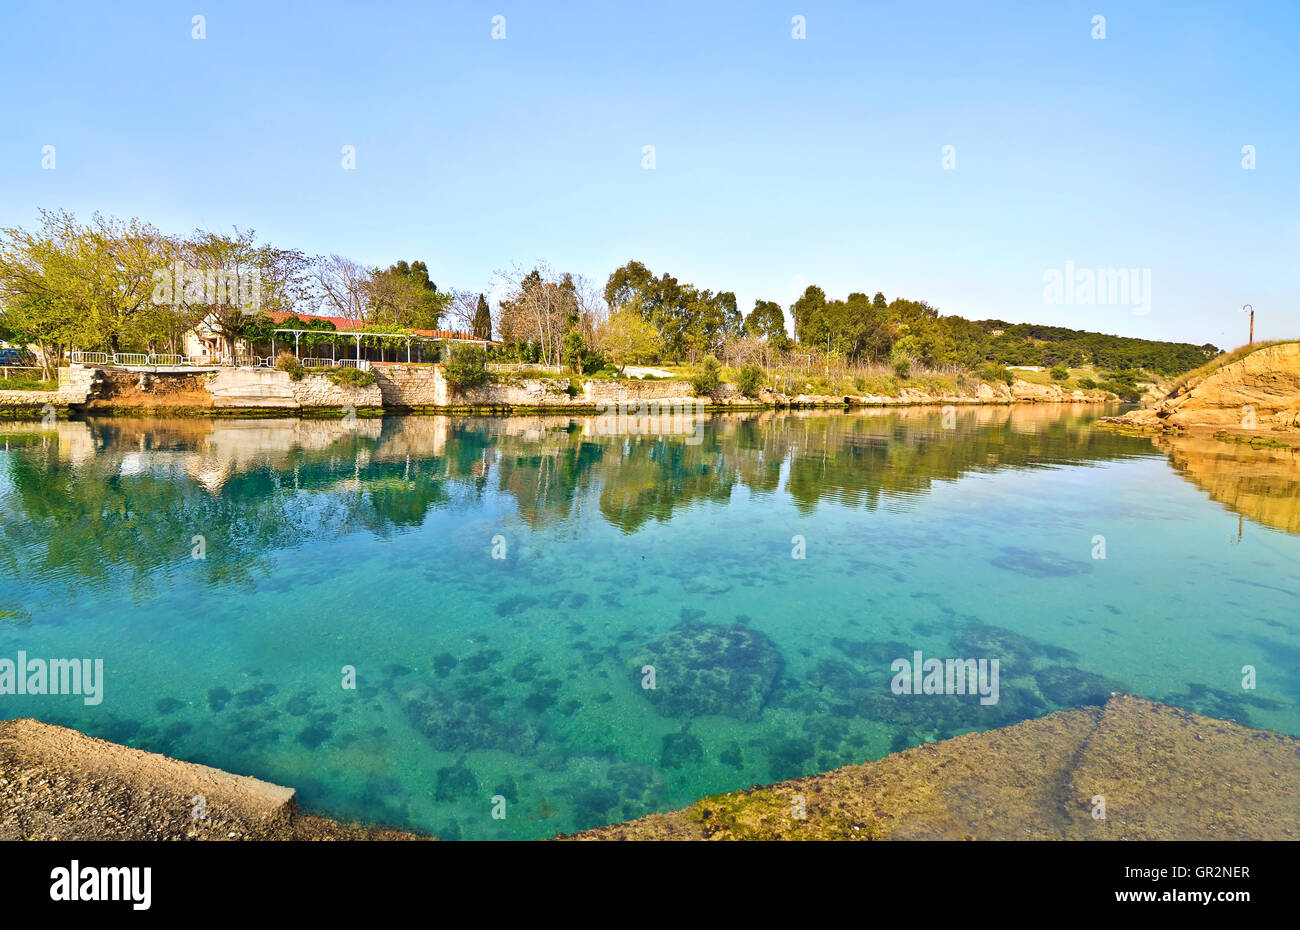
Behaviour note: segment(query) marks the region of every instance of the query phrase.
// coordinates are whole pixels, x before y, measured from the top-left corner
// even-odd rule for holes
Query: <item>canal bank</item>
[[[1025,403],[1107,403],[1117,398],[1103,390],[1072,390],[1018,380],[1010,384],[963,380],[950,391],[921,385],[905,386],[895,395],[858,394],[838,395],[777,393],[763,389],[754,397],[743,396],[734,385],[723,383],[712,394],[696,396],[689,382],[681,380],[546,378],[495,375],[487,384],[459,389],[448,383],[442,365],[375,364],[371,376],[355,379],[356,383],[330,377],[329,371],[308,369],[298,376],[273,368],[226,368],[208,371],[141,370],[75,365],[60,368],[57,391],[0,391],[0,417],[30,419],[83,415],[328,416],[350,413],[358,416],[383,412],[525,413],[551,411],[601,412],[623,405],[654,405],[702,410],[974,405],[1005,405]]]
[[[1251,840],[1300,838],[1300,741],[1289,736],[1190,713],[1128,695],[1115,695],[1103,706],[1078,707],[995,730],[965,734],[821,774],[705,798],[686,808],[558,838],[589,840],[897,840],[1092,839],[1115,840]],[[32,720],[0,722],[0,839],[290,840],[419,839],[416,833],[348,824],[298,811],[294,789],[133,749]]]

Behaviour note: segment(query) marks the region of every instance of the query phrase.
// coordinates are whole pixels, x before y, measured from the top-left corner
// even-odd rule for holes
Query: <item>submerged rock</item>
[[[1091,570],[1091,566],[1084,562],[1066,559],[1053,553],[1046,553],[1014,547],[1004,547],[999,556],[990,560],[993,565],[1002,569],[1037,578],[1073,576]]]
[[[642,690],[662,716],[684,718],[715,714],[750,720],[756,718],[769,697],[782,667],[782,657],[772,642],[762,633],[740,625],[715,625],[699,623],[684,623],[675,627],[643,650],[633,670],[639,685],[643,665],[653,665],[656,675],[656,688]]]
[[[1100,706],[1105,704],[1113,693],[1124,691],[1124,687],[1121,683],[1080,669],[1062,666],[1048,666],[1035,671],[1034,676],[1044,697],[1062,707],[1071,707],[1093,705]]]
[[[511,721],[487,708],[428,688],[418,688],[403,694],[402,706],[411,724],[426,737],[436,749],[444,751],[465,751],[477,749],[498,749],[514,752],[528,750],[536,743],[537,733],[531,724]]]

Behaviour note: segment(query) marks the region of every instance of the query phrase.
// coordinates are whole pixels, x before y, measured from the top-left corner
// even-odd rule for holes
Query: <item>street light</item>
[[[1244,304],[1241,312],[1250,312],[1249,342],[1248,345],[1253,345],[1253,323],[1254,311],[1252,305],[1248,304]]]

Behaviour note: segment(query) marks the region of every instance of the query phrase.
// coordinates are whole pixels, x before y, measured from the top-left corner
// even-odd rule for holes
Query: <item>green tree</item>
[[[473,319],[473,334],[476,338],[490,340],[492,335],[492,321],[489,306],[483,294],[479,294]]]
[[[795,326],[795,339],[800,343],[806,343],[825,348],[830,330],[826,316],[827,301],[825,293],[822,289],[814,285],[809,285],[802,296],[790,307]]]
[[[780,351],[785,351],[790,347],[791,341],[786,330],[784,312],[776,302],[756,299],[754,308],[744,319],[744,332],[753,338],[766,340],[769,344]]]
[[[660,338],[655,328],[641,317],[634,307],[626,307],[611,314],[607,321],[597,330],[597,347],[602,354],[618,367],[621,374],[628,364],[647,364],[656,360],[660,351]]]

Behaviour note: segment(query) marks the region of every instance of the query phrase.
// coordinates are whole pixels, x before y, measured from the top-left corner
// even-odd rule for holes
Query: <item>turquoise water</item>
[[[1096,409],[979,408],[945,423],[940,410],[710,416],[695,435],[611,435],[588,418],[389,417],[358,422],[181,420],[0,425],[0,657],[103,658],[104,701],[87,707],[79,696],[0,695],[0,717],[33,716],[131,745],[297,787],[302,806],[340,817],[429,830],[447,839],[543,838],[684,805],[704,795],[831,768],[966,731],[996,727],[1122,691],[1300,736],[1300,537],[1289,531],[1294,484],[1224,503],[1254,453],[1217,444],[1242,460],[1178,466],[1149,440],[1092,430]],[[926,657],[1000,659],[1000,701],[985,707],[969,696],[894,696],[891,663],[920,649]],[[1242,689],[1242,666],[1256,667],[1257,688]],[[655,689],[643,689],[643,666],[655,667]],[[494,796],[505,797],[505,819],[493,819]]]

